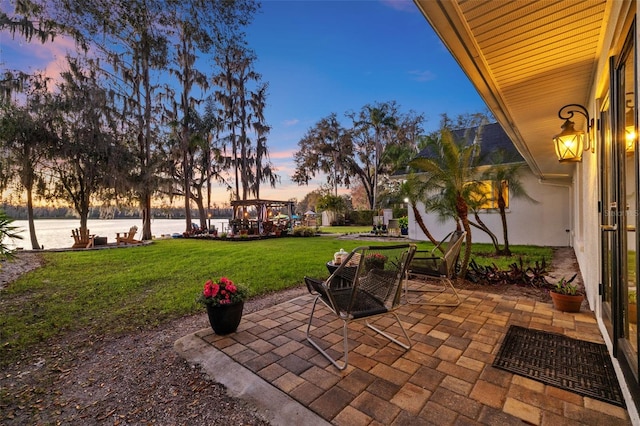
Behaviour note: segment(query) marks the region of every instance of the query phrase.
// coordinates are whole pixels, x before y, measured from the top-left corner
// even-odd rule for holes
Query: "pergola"
[[[270,220],[271,213],[274,211],[280,211],[285,208],[290,219],[291,219],[294,211],[294,202],[292,201],[269,200],[257,199],[252,199],[250,200],[241,200],[231,201],[231,206],[233,210],[233,221],[239,220],[243,221],[248,219],[248,208],[252,207],[255,208],[257,215],[257,221],[256,219],[259,234],[263,234],[263,224]],[[293,226],[293,222],[289,220],[288,229],[292,230]]]

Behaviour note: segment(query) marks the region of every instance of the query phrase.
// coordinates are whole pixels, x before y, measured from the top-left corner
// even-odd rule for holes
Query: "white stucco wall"
[[[570,204],[571,191],[567,183],[540,182],[527,168],[520,177],[523,186],[528,194],[539,203],[534,203],[522,198],[511,198],[507,216],[508,231],[509,241],[511,245],[523,244],[545,246],[571,246],[572,230]],[[439,241],[455,228],[454,221],[440,222],[436,214],[425,215],[423,204],[418,205],[427,228]],[[500,244],[504,243],[500,214],[496,211],[481,214],[481,219],[498,237]],[[409,237],[420,240],[427,240],[426,236],[416,223],[412,209],[409,209]],[[489,236],[479,229],[472,227],[472,234],[473,242],[486,243],[491,243]]]
[[[592,310],[599,310],[599,302],[598,285],[600,281],[600,232],[598,206],[599,192],[597,162],[596,154],[586,152],[583,156],[583,162],[576,165],[574,184],[573,202],[575,206],[574,220],[576,223],[574,241],[574,249],[582,277],[589,305]]]

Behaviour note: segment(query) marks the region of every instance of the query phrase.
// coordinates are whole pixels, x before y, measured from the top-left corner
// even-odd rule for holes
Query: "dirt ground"
[[[71,333],[32,352],[24,355],[21,361],[0,372],[0,425],[50,424],[79,425],[92,424],[130,425],[135,424],[187,425],[264,425],[268,424],[258,411],[241,400],[228,397],[223,386],[210,380],[199,370],[178,357],[173,349],[174,342],[181,337],[208,326],[206,313],[182,318],[150,330],[144,330],[115,338],[108,338],[81,333]],[[41,265],[41,259],[36,253],[19,253],[15,262],[0,262],[0,290],[20,275]],[[458,288],[478,289],[504,294],[523,295],[541,300],[550,300],[546,292],[511,286],[483,286],[459,281]],[[253,312],[303,294],[307,289],[299,287],[246,302],[245,312]],[[553,272],[559,276],[577,269],[575,259]]]

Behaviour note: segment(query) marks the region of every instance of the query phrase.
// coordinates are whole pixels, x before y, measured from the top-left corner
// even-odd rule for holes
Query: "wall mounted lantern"
[[[582,114],[586,119],[588,133],[592,126],[588,111],[584,106],[577,104],[569,104],[562,107],[558,113],[559,118],[565,120],[561,127],[562,131],[557,135],[553,137],[554,145],[559,162],[580,162],[582,158],[583,147],[585,143],[585,137],[587,140],[587,146],[584,151],[591,149],[588,136],[584,131],[575,130],[574,126],[574,122],[570,120],[576,113]]]

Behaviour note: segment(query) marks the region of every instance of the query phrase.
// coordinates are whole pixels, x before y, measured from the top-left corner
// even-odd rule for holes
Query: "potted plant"
[[[550,295],[553,301],[554,307],[558,310],[566,312],[580,312],[581,306],[584,296],[579,289],[577,284],[572,284],[577,275],[575,274],[568,281],[564,276],[558,281],[550,291]]]
[[[222,277],[216,282],[210,279],[206,281],[202,293],[198,296],[198,301],[206,307],[210,324],[216,334],[221,335],[232,333],[236,330],[240,323],[246,294],[244,290],[236,286],[232,281],[225,277]]]
[[[374,269],[384,269],[384,265],[387,260],[386,256],[379,253],[375,253],[365,256],[364,262],[365,270],[368,271]]]
[[[629,290],[628,293],[628,301],[629,321],[630,323],[635,324],[637,323],[637,294],[636,290]]]
[[[398,219],[398,221],[402,236],[403,235],[408,235],[408,218],[407,216],[403,216]]]

